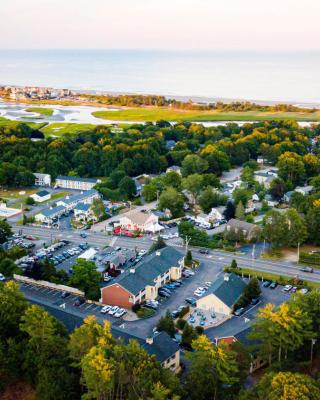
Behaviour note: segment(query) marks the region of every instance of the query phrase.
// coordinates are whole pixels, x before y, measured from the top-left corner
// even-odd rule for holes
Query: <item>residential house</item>
[[[270,207],[274,207],[278,205],[280,203],[276,200],[274,200],[270,194],[266,194],[264,200],[266,201],[268,206]]]
[[[101,289],[101,302],[104,304],[116,305],[130,309],[133,305],[142,303],[147,300],[153,300],[157,298],[158,294],[158,289],[171,280],[176,280],[181,278],[182,269],[184,264],[184,260],[182,254],[172,247],[168,246],[149,255],[134,268],[131,268],[122,274],[111,284]]]
[[[307,186],[297,186],[294,191],[300,193],[305,196],[310,195],[313,190],[313,186],[309,185]]]
[[[209,221],[211,222],[220,221],[224,218],[222,212],[221,212],[216,208],[212,208],[209,214]]]
[[[68,211],[72,210],[80,203],[88,204],[92,204],[94,199],[99,199],[101,198],[100,193],[93,189],[91,189],[72,196],[67,196],[62,199],[58,200],[57,203],[58,206],[64,206]]]
[[[261,232],[261,228],[257,225],[236,219],[230,219],[227,224],[225,228],[225,234],[232,233],[233,233],[240,236],[244,239],[248,241],[250,241],[254,240],[258,238]]]
[[[86,191],[87,190],[91,190],[97,183],[101,183],[100,179],[87,178],[83,178],[72,176],[59,176],[56,178],[55,187],[57,187],[67,189],[82,190]]]
[[[181,172],[181,167],[174,165],[172,166],[171,166],[166,169],[166,173],[171,172],[175,172],[179,174],[179,175],[183,174]]]
[[[158,221],[158,217],[152,213],[150,213],[133,210],[133,211],[124,214],[120,216],[119,223],[114,226],[119,226],[123,229],[130,231],[151,232],[153,233],[161,231],[163,228]]]
[[[270,187],[271,182],[278,176],[278,169],[274,167],[272,168],[268,168],[261,170],[259,170],[254,172],[254,177],[257,182],[264,185],[268,190]]]
[[[241,278],[235,274],[231,273],[232,274],[225,274],[217,279],[208,290],[205,295],[197,300],[197,308],[210,311],[228,316],[232,314],[234,305],[236,304],[246,286],[245,282]]]
[[[47,201],[51,199],[51,193],[45,190],[44,190],[37,192],[29,196],[36,202],[41,203]]]
[[[52,224],[52,222],[63,214],[64,214],[66,210],[64,206],[58,206],[56,207],[51,207],[43,210],[39,213],[35,215],[35,221],[42,223]]]
[[[90,219],[93,219],[94,217],[91,207],[93,205],[80,202],[74,208],[74,215],[75,219],[80,220],[84,220],[86,221]]]
[[[51,186],[51,174],[37,173],[32,174],[35,176],[35,186]]]

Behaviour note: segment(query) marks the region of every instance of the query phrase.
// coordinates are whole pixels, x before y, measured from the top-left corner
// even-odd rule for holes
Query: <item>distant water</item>
[[[80,90],[150,93],[177,96],[195,96],[212,98],[251,99],[255,100],[304,102],[320,104],[320,52],[281,53],[227,52],[185,52],[163,51],[117,50],[0,50],[0,84],[47,86]]]

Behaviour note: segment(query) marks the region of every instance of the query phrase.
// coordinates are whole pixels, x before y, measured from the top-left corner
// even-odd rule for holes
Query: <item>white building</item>
[[[217,221],[221,221],[223,219],[223,215],[222,214],[218,209],[214,208],[212,208],[209,214],[209,220],[212,222]]]
[[[75,206],[74,211],[74,217],[77,219],[82,219],[86,220],[90,218],[92,215],[91,204],[79,203]]]
[[[55,187],[63,188],[65,189],[84,190],[84,191],[93,189],[93,188],[97,183],[101,183],[101,179],[83,178],[71,176],[58,176],[56,179]]]
[[[35,185],[38,186],[51,186],[51,175],[49,174],[37,173],[32,174],[35,176]]]
[[[45,190],[44,190],[37,192],[29,196],[35,201],[35,202],[40,203],[47,201],[51,199],[51,193]]]
[[[124,229],[131,231],[152,232],[158,232],[164,228],[159,224],[158,220],[158,216],[157,216],[152,213],[144,213],[140,211],[131,211],[120,217],[119,224],[114,226],[119,226]]]
[[[88,204],[92,204],[94,199],[98,199],[101,198],[100,193],[93,189],[91,190],[85,191],[73,196],[66,196],[66,197],[62,199],[57,201],[57,205],[65,207],[68,210],[72,210],[80,203]]]
[[[61,206],[56,206],[58,207],[51,207],[43,210],[39,213],[35,215],[35,221],[37,222],[50,224],[56,219],[60,217],[66,211],[65,207]]]
[[[180,176],[181,174],[181,168],[178,166],[174,165],[172,166],[171,166],[166,169],[166,173],[171,172],[175,172],[179,174]]]
[[[313,186],[309,185],[310,186],[297,186],[294,191],[300,193],[305,196],[310,194],[313,190]]]
[[[78,256],[78,259],[83,259],[87,261],[93,260],[94,259],[96,254],[97,254],[97,250],[91,247],[92,248],[87,249],[85,252]]]

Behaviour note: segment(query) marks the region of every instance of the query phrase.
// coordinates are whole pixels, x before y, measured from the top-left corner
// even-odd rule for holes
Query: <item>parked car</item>
[[[283,289],[283,291],[288,292],[292,289],[293,286],[291,285],[286,285]]]
[[[70,292],[64,291],[61,293],[61,298],[68,298],[66,297],[70,296]]]
[[[270,285],[270,289],[274,289],[279,285],[275,282],[272,282]]]
[[[113,306],[108,312],[109,315],[114,315],[119,309],[119,307],[117,306]]]
[[[83,238],[86,238],[87,236],[87,234],[83,232],[81,234],[80,232],[80,236]]]
[[[302,290],[301,288],[299,292],[303,294],[307,294],[308,293],[308,289],[306,288],[302,288]]]
[[[291,293],[295,293],[297,291],[297,287],[295,286],[291,289]]]
[[[234,311],[234,315],[236,316],[240,316],[244,313],[245,309],[242,307]]]
[[[159,290],[158,293],[160,297],[169,298],[171,295],[169,293],[162,291]]]
[[[100,313],[105,314],[110,310],[112,306],[108,305],[107,305],[103,307],[102,308],[100,311]]]
[[[179,317],[180,313],[180,311],[179,310],[175,310],[171,312],[171,315],[173,319],[175,319]]]
[[[77,307],[78,307],[85,303],[85,299],[82,297],[78,297],[75,301],[73,305]]]
[[[313,273],[314,271],[315,270],[311,267],[307,266],[304,267],[299,270],[303,272]]]
[[[0,281],[3,281],[1,282],[5,281],[6,278],[5,277],[1,272],[0,274]]]
[[[186,298],[185,301],[189,304],[193,306],[196,306],[196,299],[192,297],[188,298]]]
[[[259,303],[260,299],[258,298],[253,298],[250,303],[251,305],[255,305]]]
[[[200,248],[199,253],[204,254],[209,254],[209,250],[205,249],[201,249]]]
[[[271,282],[270,281],[266,281],[263,283],[263,287],[267,287],[266,288],[270,286],[271,284]]]
[[[126,312],[126,310],[122,308],[121,308],[113,315],[117,318],[119,318],[123,316]]]

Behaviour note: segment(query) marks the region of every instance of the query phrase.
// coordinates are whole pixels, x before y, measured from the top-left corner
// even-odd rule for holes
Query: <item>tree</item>
[[[194,327],[186,323],[183,328],[181,340],[181,343],[185,346],[191,349],[191,345],[194,340],[198,337],[198,335]]]
[[[186,177],[187,176],[193,174],[201,174],[205,172],[208,168],[209,165],[208,162],[197,155],[187,155],[184,159],[182,163],[182,176]]]
[[[226,205],[226,207],[223,213],[226,220],[228,221],[233,218],[235,217],[235,206],[233,201],[228,201]]]
[[[160,210],[169,209],[173,217],[177,217],[181,216],[183,212],[184,200],[182,196],[176,189],[169,187],[168,189],[163,192],[160,196],[159,201],[159,206]]]
[[[17,266],[12,259],[8,258],[5,258],[0,261],[0,273],[1,273],[6,277],[11,277],[16,273],[21,273],[21,271],[19,267],[17,267]]]
[[[308,212],[306,216],[306,222],[308,227],[308,231],[309,239],[312,243],[319,245],[320,243],[320,204],[319,206],[315,205],[315,206],[311,207]]]
[[[218,192],[214,190],[213,190],[211,186],[208,186],[207,188],[203,190],[199,198],[199,204],[205,213],[209,213],[210,212],[212,208],[222,205],[226,204],[227,200],[227,196],[223,195],[222,195]]]
[[[303,156],[303,160],[306,172],[306,175],[309,177],[318,175],[320,172],[320,162],[319,157],[315,156],[317,155],[311,154],[310,153]]]
[[[241,178],[242,182],[245,182],[247,187],[249,188],[253,188],[255,184],[254,174],[254,170],[248,166],[247,166],[243,168],[241,174]]]
[[[172,187],[178,190],[182,189],[181,188],[181,181],[182,183],[181,175],[176,172],[172,171],[167,173],[163,176],[163,182],[166,188],[167,187]]]
[[[245,218],[245,211],[242,201],[240,201],[237,205],[235,214],[236,218],[240,220],[244,220]]]
[[[286,186],[283,180],[279,178],[276,178],[271,181],[269,191],[274,200],[280,201],[283,197],[286,191]]]
[[[200,193],[203,188],[204,184],[203,178],[202,175],[198,174],[191,174],[182,180],[182,186],[192,194],[194,201],[194,203],[197,203],[197,200]]]
[[[100,297],[100,284],[101,277],[99,273],[96,269],[95,263],[91,261],[87,261],[83,259],[78,259],[76,263],[73,268],[73,273],[69,281],[69,285],[77,288],[83,291],[88,298],[94,300],[98,300]]]
[[[134,181],[134,180],[127,176],[126,176],[120,180],[118,187],[120,192],[124,197],[126,199],[131,199],[135,196],[137,192],[136,189],[136,185]]]
[[[283,179],[287,183],[295,186],[302,182],[305,175],[305,169],[303,161],[301,156],[294,152],[289,152],[287,151],[280,156],[278,160],[277,166],[279,170],[278,173],[279,177]]]
[[[0,244],[5,243],[10,236],[12,235],[12,231],[10,226],[7,222],[6,220],[0,220]]]
[[[174,337],[175,333],[175,328],[173,319],[169,310],[167,310],[166,314],[159,319],[157,326],[157,330],[160,331],[164,331],[167,333],[172,337]]]
[[[239,268],[238,267],[237,262],[234,258],[231,263],[230,268],[235,269]]]
[[[186,389],[188,396],[191,400],[205,400],[210,398],[216,400],[223,391],[226,392],[226,385],[232,385],[238,381],[238,368],[236,360],[236,354],[231,350],[220,344],[214,346],[210,340],[205,336],[201,335],[191,343],[195,352],[188,355],[191,363],[186,379]]]
[[[279,248],[287,243],[287,237],[288,229],[287,220],[284,214],[274,210],[270,210],[265,216],[263,223],[263,236],[267,242],[268,242],[275,248]]]
[[[35,204],[35,200],[31,197],[30,196],[26,198],[25,203],[27,205],[33,205]]]
[[[192,254],[191,250],[188,250],[184,260],[185,265],[190,267],[192,265],[193,257],[192,259]]]
[[[286,238],[288,239],[286,241],[289,246],[297,247],[300,244],[304,243],[308,235],[306,225],[304,220],[295,209],[290,209],[284,214],[287,220],[288,230]]]
[[[154,252],[163,248],[166,247],[166,244],[163,238],[162,238],[159,234],[155,243],[153,243],[148,252],[149,254],[154,253]]]
[[[146,202],[150,202],[155,200],[157,199],[157,195],[158,189],[156,185],[153,181],[153,180],[149,183],[144,185],[142,192],[142,196],[143,196]]]
[[[261,290],[258,279],[254,277],[255,278],[251,278],[248,284],[244,290],[244,291],[243,295],[251,301],[252,299],[257,298],[260,296],[261,292]]]
[[[209,239],[208,235],[205,231],[195,228],[190,222],[186,221],[183,221],[179,224],[178,229],[179,235],[185,240],[187,236],[190,240],[191,245],[207,247],[209,243]]]
[[[104,205],[103,201],[99,198],[95,198],[93,201],[91,208],[92,211],[94,215],[98,220],[105,217],[106,215],[105,205]]]
[[[270,372],[265,374],[256,386],[251,392],[256,400],[320,400],[320,389],[314,380],[307,375],[299,373],[285,372]],[[243,398],[251,399],[248,394]]]
[[[247,189],[242,188],[238,188],[236,189],[235,189],[232,195],[234,200],[235,205],[238,205],[239,202],[242,202],[243,206],[246,207],[248,202],[251,197],[251,192]]]

